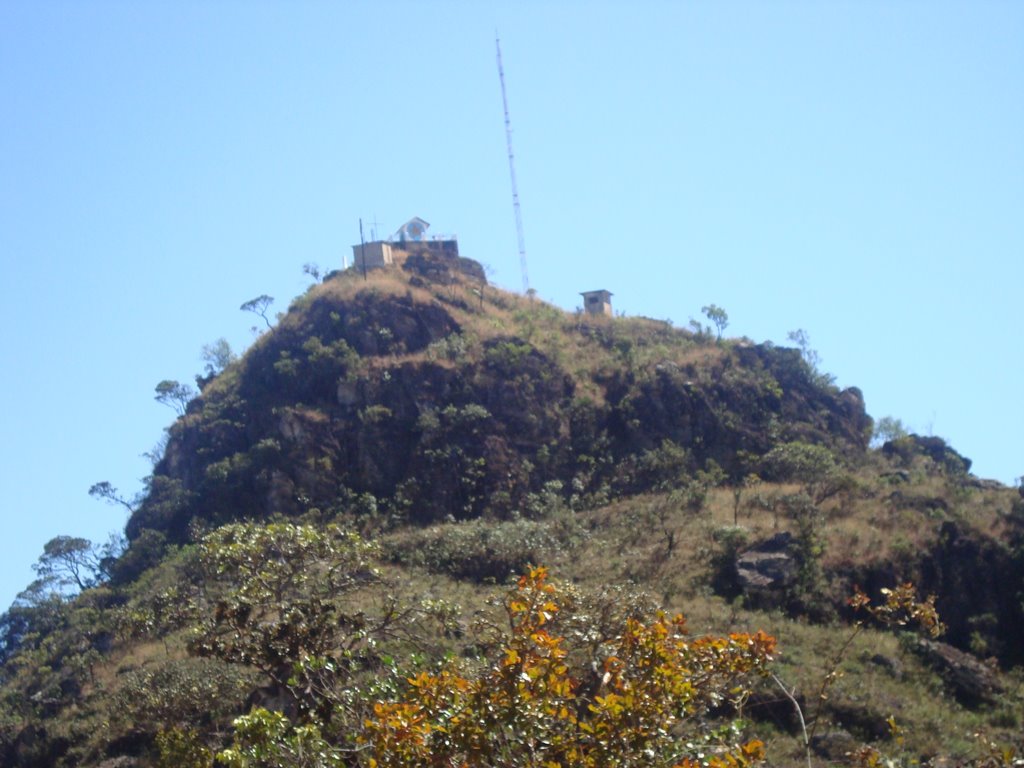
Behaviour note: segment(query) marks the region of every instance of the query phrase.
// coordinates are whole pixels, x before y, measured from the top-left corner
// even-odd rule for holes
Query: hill
[[[39,562],[41,577],[3,617],[0,747],[4,765],[209,765],[215,751],[233,765],[372,764],[417,765],[413,754],[385,762],[395,745],[369,726],[422,674],[482,697],[528,652],[548,661],[565,646],[565,662],[543,673],[564,701],[552,710],[580,729],[622,683],[610,649],[629,635],[620,629],[646,615],[653,637],[676,637],[658,607],[688,615],[684,681],[693,694],[681,711],[650,710],[675,725],[645,745],[648,763],[621,762],[672,765],[703,750],[753,761],[760,752],[713,751],[761,740],[772,764],[879,759],[977,761],[991,757],[990,743],[1010,744],[1022,725],[1021,664],[1024,660],[1024,501],[1015,490],[970,475],[970,462],[938,438],[893,433],[881,448],[872,447],[873,424],[858,389],[838,390],[802,350],[716,337],[709,328],[679,329],[659,320],[575,314],[489,286],[476,262],[421,252],[384,271],[335,273],[305,292],[244,355],[199,380],[201,390],[169,429],[166,448],[127,524],[124,550],[106,552],[78,540],[56,538]],[[763,630],[778,639],[771,674],[737,648],[729,676],[721,667],[735,631]],[[902,623],[928,614],[909,592],[887,591],[908,581],[930,595],[947,630],[941,638],[918,638]],[[848,600],[860,587],[877,608],[855,616]],[[692,658],[705,641],[725,656]],[[553,637],[543,655],[524,638]],[[886,614],[887,595],[907,600]],[[549,595],[536,607],[523,595]]]

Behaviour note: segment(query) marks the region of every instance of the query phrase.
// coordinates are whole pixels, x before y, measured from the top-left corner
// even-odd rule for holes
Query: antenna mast
[[[529,283],[521,213],[514,164],[514,156],[512,146],[512,131],[508,106],[499,39],[496,33],[497,64],[502,94],[508,153],[513,202],[524,295],[529,295]]]

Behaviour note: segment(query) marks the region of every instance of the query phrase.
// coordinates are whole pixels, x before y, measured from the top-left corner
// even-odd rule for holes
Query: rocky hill
[[[742,479],[775,445],[796,440],[826,446],[841,455],[864,452],[872,429],[859,392],[823,386],[796,350],[742,343],[715,344],[656,321],[568,315],[553,307],[501,293],[459,273],[432,284],[419,275],[395,271],[364,282],[356,276],[331,279],[296,301],[275,330],[261,338],[242,360],[209,384],[172,429],[166,457],[154,474],[163,492],[152,494],[128,524],[130,540],[150,528],[178,543],[186,540],[192,517],[209,524],[245,515],[298,514],[313,506],[327,511],[367,493],[389,511],[421,524],[447,518],[506,517],[551,480],[571,481],[577,494],[610,496],[647,487],[657,478],[635,476],[640,458],[669,440],[687,451],[684,469],[692,472],[714,462],[733,479]]]
[[[60,541],[45,562],[52,577],[78,567],[91,574],[76,597],[37,583],[3,616],[0,751],[4,765],[209,765],[215,751],[231,765],[369,765],[368,704],[397,694],[407,677],[454,656],[480,666],[491,648],[477,625],[511,579],[543,562],[563,587],[564,632],[613,638],[605,624],[655,605],[683,611],[699,633],[764,629],[778,638],[774,677],[751,681],[735,712],[718,699],[692,727],[705,736],[717,727],[742,728],[766,743],[771,764],[863,760],[885,753],[904,760],[984,760],[992,743],[1011,745],[1024,717],[1019,666],[1024,660],[1024,503],[1017,491],[971,476],[969,461],[939,439],[895,434],[880,450],[870,446],[874,428],[858,389],[839,390],[797,350],[683,330],[658,320],[573,314],[490,286],[471,260],[423,254],[387,270],[335,273],[297,299],[240,359],[200,381],[201,391],[170,428],[166,450],[126,528],[127,548],[101,559],[95,549]],[[934,600],[946,634],[917,641],[882,612],[853,615],[848,601],[858,587],[879,606],[891,588],[908,581]],[[299,727],[315,729],[324,757],[304,762],[293,754]],[[283,719],[254,736],[231,719],[251,711]],[[581,669],[570,686],[578,697],[595,659],[571,656]]]

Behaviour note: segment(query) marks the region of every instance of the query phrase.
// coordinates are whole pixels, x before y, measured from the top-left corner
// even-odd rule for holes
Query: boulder
[[[944,643],[922,638],[918,640],[917,651],[938,671],[957,697],[967,703],[976,703],[992,701],[1003,689],[994,670],[971,655]]]
[[[736,565],[737,583],[744,593],[758,595],[780,591],[795,584],[799,569],[799,560],[795,552],[792,534],[788,532],[780,532],[769,539],[754,545],[737,556]]]

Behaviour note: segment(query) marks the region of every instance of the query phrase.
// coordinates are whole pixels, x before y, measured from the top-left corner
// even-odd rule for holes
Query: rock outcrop
[[[1003,691],[993,670],[969,654],[944,643],[921,638],[917,642],[917,650],[941,675],[954,694],[965,703],[974,704],[990,701]]]
[[[795,583],[799,569],[799,561],[795,549],[792,535],[788,532],[780,532],[769,539],[754,545],[738,555],[735,567],[738,585],[744,594],[757,597],[778,594]]]

